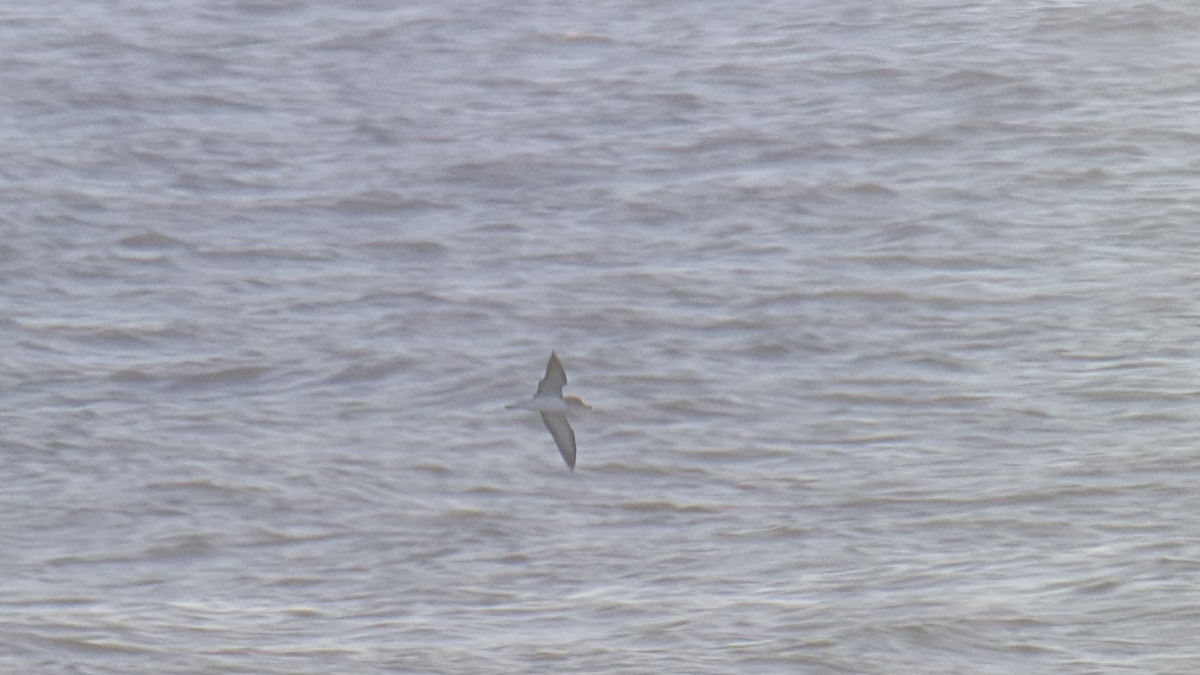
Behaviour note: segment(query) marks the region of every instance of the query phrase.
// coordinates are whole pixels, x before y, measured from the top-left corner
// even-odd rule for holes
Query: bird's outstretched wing
[[[568,467],[573,471],[576,459],[576,444],[574,432],[570,426],[565,413],[555,412],[542,412],[541,417],[545,425],[552,435],[561,454]]]
[[[546,394],[561,395],[562,389],[567,383],[567,379],[562,365],[555,353],[553,351],[547,364],[545,375],[538,385],[537,390],[537,395]]]

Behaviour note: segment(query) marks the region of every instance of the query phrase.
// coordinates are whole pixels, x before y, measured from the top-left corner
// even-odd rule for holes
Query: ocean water
[[[0,345],[0,671],[51,673],[1194,673],[1200,670],[1200,200],[1200,126],[1194,61],[1200,9],[1187,2],[895,3],[551,3],[232,0],[124,2],[13,2],[0,11]],[[594,411],[575,420],[579,466],[568,472],[536,415],[502,409],[532,392],[553,349]]]

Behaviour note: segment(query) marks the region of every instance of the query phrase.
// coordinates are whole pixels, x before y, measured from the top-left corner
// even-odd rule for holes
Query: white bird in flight
[[[573,471],[576,460],[576,443],[574,433],[568,422],[567,411],[573,408],[589,409],[592,407],[578,397],[571,395],[563,396],[562,390],[567,381],[564,369],[556,354],[553,351],[547,364],[545,375],[539,383],[535,395],[531,399],[510,404],[506,408],[538,411],[545,425],[550,432],[567,466]]]

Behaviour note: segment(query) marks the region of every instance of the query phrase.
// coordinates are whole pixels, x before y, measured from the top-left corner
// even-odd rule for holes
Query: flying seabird
[[[537,390],[533,398],[508,405],[507,409],[521,409],[538,411],[545,425],[550,432],[567,466],[573,471],[576,459],[576,445],[574,433],[568,422],[567,411],[573,408],[592,408],[579,397],[571,395],[563,396],[562,390],[567,381],[564,369],[556,354],[553,351],[547,364],[545,375],[538,385]]]

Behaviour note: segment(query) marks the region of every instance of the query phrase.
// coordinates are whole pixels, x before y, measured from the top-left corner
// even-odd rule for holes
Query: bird
[[[510,404],[505,408],[531,410],[539,412],[543,422],[552,435],[562,457],[572,473],[576,463],[576,442],[574,433],[568,421],[567,412],[572,409],[591,409],[590,405],[577,396],[562,394],[562,390],[567,381],[565,370],[556,354],[553,350],[547,363],[545,375],[538,384],[535,395],[531,399]]]

